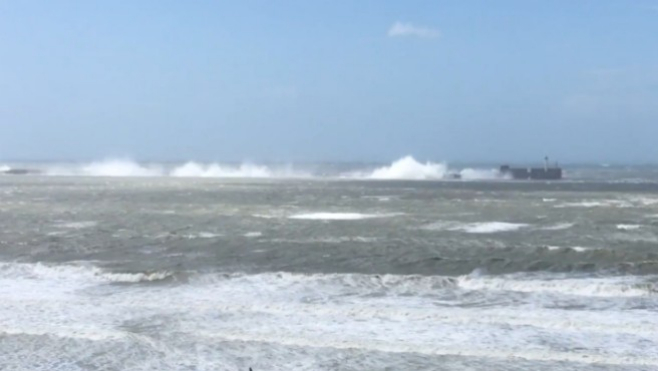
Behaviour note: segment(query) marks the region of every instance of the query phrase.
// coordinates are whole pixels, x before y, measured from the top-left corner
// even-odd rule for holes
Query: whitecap
[[[89,228],[93,227],[97,225],[97,222],[93,221],[81,221],[77,222],[70,222],[60,223],[56,224],[56,227],[70,229],[80,229]]]
[[[573,227],[575,223],[560,223],[556,224],[542,227],[539,229],[550,231],[565,230]]]
[[[619,224],[615,226],[617,229],[627,231],[640,229],[642,227],[641,225],[631,224]]]
[[[196,238],[203,239],[209,239],[213,238],[220,237],[223,235],[221,234],[209,232],[198,232],[200,233],[186,235],[185,237],[189,239],[198,239]]]
[[[626,201],[610,199],[611,200],[586,200],[578,202],[569,202],[555,205],[554,208],[569,208],[573,207],[580,208],[611,207],[624,208],[632,207],[633,206],[630,202]]]
[[[552,277],[535,277],[525,274],[512,274],[504,276],[481,277],[474,279],[468,276],[461,276],[458,281],[458,287],[470,290],[496,290],[535,293],[555,293],[565,295],[573,295],[603,297],[624,297],[647,296],[655,294],[657,289],[654,283],[640,283],[636,277],[582,278],[566,278],[556,279]]]
[[[133,283],[147,281],[154,281],[161,280],[171,275],[171,272],[154,272],[122,273],[108,272],[100,268],[92,266],[60,265],[51,265],[40,263],[0,263],[0,279],[12,278],[25,279],[48,279],[56,281],[66,281],[70,282],[77,281],[84,283],[114,282],[119,283]]]
[[[396,180],[433,180],[444,179],[449,172],[446,164],[429,162],[423,163],[419,162],[411,156],[405,156],[393,162],[388,166],[384,166],[371,170],[350,172],[342,175],[343,178],[356,179]]]
[[[297,214],[289,216],[289,219],[310,220],[358,220],[376,218],[382,218],[391,217],[399,214],[374,214],[354,213],[324,212],[318,212],[316,213],[307,213]]]
[[[479,234],[483,234],[515,231],[528,226],[528,224],[521,223],[517,223],[499,222],[496,221],[492,222],[485,222],[471,223],[452,226],[447,230],[456,231],[462,231],[468,233]]]
[[[565,250],[572,250],[578,252],[583,252],[587,251],[594,250],[593,248],[578,246],[569,247],[557,246],[550,245],[543,247],[550,251]]]
[[[162,167],[158,166],[148,166],[140,164],[130,159],[106,159],[106,160],[80,165],[59,165],[48,168],[45,172],[46,175],[61,176],[88,176],[111,177],[150,177],[163,175]]]
[[[249,163],[244,163],[237,165],[227,165],[214,163],[210,164],[202,164],[194,162],[188,162],[172,170],[169,175],[175,177],[189,177],[212,178],[301,178],[312,177],[307,173],[295,170],[290,166],[274,167]]]

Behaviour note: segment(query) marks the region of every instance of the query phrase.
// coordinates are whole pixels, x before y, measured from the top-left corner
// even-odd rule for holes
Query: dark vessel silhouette
[[[511,167],[508,165],[501,166],[499,170],[502,176],[512,178],[510,179],[525,180],[558,180],[562,179],[563,174],[562,170],[556,162],[554,166],[549,166],[549,158],[545,157],[544,167],[531,168]]]

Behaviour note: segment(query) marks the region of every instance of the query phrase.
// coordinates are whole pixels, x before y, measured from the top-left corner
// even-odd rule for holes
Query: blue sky
[[[0,1],[0,159],[95,159],[119,155],[154,160],[257,160],[295,161],[344,160],[387,161],[409,154],[423,160],[472,161],[498,161],[540,159],[547,153],[563,161],[658,162],[658,1],[585,0],[517,1],[188,1],[7,1]]]

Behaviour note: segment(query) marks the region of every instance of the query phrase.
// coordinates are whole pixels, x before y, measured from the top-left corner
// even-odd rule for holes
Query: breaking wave
[[[275,167],[246,163],[236,165],[204,164],[193,162],[188,162],[182,165],[171,168],[156,164],[141,164],[129,159],[107,159],[107,160],[80,165],[60,165],[49,168],[44,172],[48,175],[61,176],[119,177],[164,177],[168,176],[175,177],[214,178],[295,178],[308,177],[311,175],[296,170],[289,166]]]
[[[128,159],[109,159],[82,165],[61,165],[49,168],[44,172],[48,175],[59,176],[88,176],[111,177],[145,177],[162,176],[165,174],[164,170],[161,166],[153,165],[143,165]]]
[[[274,272],[254,273],[185,272],[188,279],[173,285],[143,286],[97,286],[108,272],[89,267],[9,263],[0,266],[0,291],[4,300],[0,310],[0,331],[5,335],[3,359],[10,369],[28,369],[36,363],[46,364],[45,369],[71,369],[69,360],[83,359],[91,369],[122,369],[127,364],[145,365],[147,369],[180,369],[180,365],[208,369],[247,369],[242,362],[225,364],[224,356],[230,361],[245,358],[245,346],[259,345],[254,352],[265,352],[269,355],[260,369],[334,369],[336,356],[348,359],[362,351],[386,353],[395,359],[399,353],[456,356],[460,364],[478,361],[462,357],[496,358],[507,364],[512,360],[533,369],[530,360],[554,361],[575,369],[587,364],[610,369],[609,365],[655,365],[656,317],[653,310],[624,310],[642,303],[651,303],[656,292],[655,276],[580,277],[544,272],[540,273],[493,276],[478,272],[463,276],[384,275],[343,273],[309,274]],[[350,350],[346,356],[327,353],[326,358],[317,358],[316,348]],[[547,341],[566,345],[562,347],[545,346]],[[406,362],[399,369],[415,369]],[[290,359],[294,362],[282,365],[280,359]],[[316,367],[327,360],[328,367]],[[217,363],[201,363],[210,358]],[[347,369],[363,369],[360,364]]]
[[[320,212],[318,213],[312,213],[298,214],[290,216],[289,219],[317,220],[357,220],[375,218],[380,218],[391,217],[399,214],[373,214],[351,213]]]
[[[502,178],[496,169],[478,169],[468,168],[461,170],[451,170],[446,163],[426,162],[420,162],[411,156],[405,156],[388,165],[374,168],[364,168],[354,164],[355,170],[327,173],[315,171],[305,171],[291,165],[265,165],[246,162],[239,164],[205,163],[191,161],[177,165],[168,165],[153,163],[140,163],[128,158],[112,158],[84,164],[62,164],[46,167],[42,173],[46,175],[57,176],[114,177],[168,177],[191,178],[267,178],[290,179],[309,178],[365,180],[433,180],[453,179],[474,180],[490,180]],[[8,166],[0,166],[0,171],[4,169],[9,170]]]
[[[172,273],[166,272],[149,272],[127,273],[113,273],[107,272],[98,267],[88,266],[64,265],[50,265],[39,263],[0,263],[0,279],[49,279],[59,281],[73,281],[107,283],[132,283],[158,281],[170,277]]]
[[[427,162],[423,164],[417,161],[411,156],[406,156],[394,162],[389,166],[380,167],[376,169],[369,174],[366,174],[365,178],[387,180],[394,180],[398,179],[405,180],[422,180],[441,179],[445,178],[448,173],[448,169],[447,164]]]
[[[556,224],[542,227],[540,229],[548,231],[552,231],[565,230],[571,228],[576,224],[574,223],[560,223]]]
[[[464,232],[477,234],[494,233],[501,232],[514,231],[528,226],[527,224],[519,223],[495,222],[483,222],[479,223],[473,223],[455,227],[451,230],[465,231]]]
[[[618,224],[616,227],[617,229],[622,230],[628,231],[640,229],[642,227],[641,225],[631,224]]]
[[[243,273],[220,273],[192,274],[188,276],[190,284],[215,284],[228,281],[245,281],[276,286],[279,289],[312,285],[319,285],[328,289],[332,287],[342,292],[356,290],[364,294],[381,290],[394,295],[404,295],[408,293],[417,293],[436,294],[438,289],[453,289],[485,291],[491,290],[536,293],[556,293],[570,295],[593,296],[652,296],[658,294],[658,288],[654,276],[583,277],[578,279],[564,274],[548,273],[520,273],[492,276],[476,271],[470,274],[459,276],[435,276],[349,273],[345,274],[310,274],[279,272],[260,273],[255,275]],[[161,281],[172,276],[171,272],[151,272],[121,273],[109,272],[98,267],[86,265],[55,265],[39,263],[21,263],[7,262],[0,264],[0,280],[43,280],[84,284],[115,283],[132,283]]]
[[[230,166],[215,164],[206,165],[193,162],[189,162],[172,170],[170,175],[176,177],[196,177],[219,178],[299,178],[310,177],[311,175],[303,172],[295,171],[291,166],[274,169],[266,166],[246,163],[235,166]]]
[[[344,294],[360,294],[367,295],[373,292],[379,292],[391,295],[404,295],[413,294],[436,295],[441,294],[436,290],[497,291],[518,292],[539,294],[546,293],[595,297],[640,297],[657,295],[658,291],[654,277],[641,278],[632,276],[606,277],[589,277],[575,278],[562,274],[540,273],[522,273],[494,276],[476,273],[453,277],[447,276],[396,275],[390,274],[309,274],[278,272],[250,275],[240,273],[199,275],[189,279],[192,284],[213,285],[230,281],[248,282],[252,285],[274,285],[278,291],[293,287],[322,287],[328,293],[336,290]]]
[[[516,231],[520,229],[528,227],[530,225],[523,223],[514,223],[494,221],[490,222],[463,223],[459,222],[451,222],[441,221],[423,226],[422,229],[431,230],[455,231],[476,234],[485,234]]]
[[[354,179],[379,180],[437,180],[452,179],[475,180],[491,180],[503,178],[497,170],[493,169],[479,169],[467,168],[460,171],[451,170],[446,163],[427,162],[423,163],[418,161],[412,156],[408,155],[397,160],[386,166],[379,167],[368,171],[357,171],[341,175],[343,178]]]

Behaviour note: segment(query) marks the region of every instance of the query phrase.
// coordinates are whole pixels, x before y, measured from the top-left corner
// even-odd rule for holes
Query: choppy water
[[[0,364],[3,370],[243,370],[483,370],[658,370],[658,184],[650,182],[585,180],[548,183],[497,181],[471,182],[235,179],[0,176]]]

